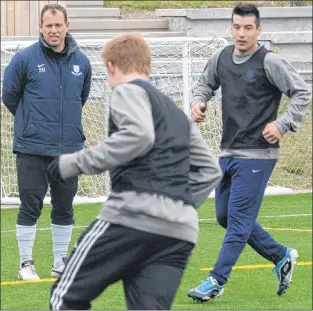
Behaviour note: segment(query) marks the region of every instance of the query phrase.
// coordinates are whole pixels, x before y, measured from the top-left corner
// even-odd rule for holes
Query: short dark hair
[[[50,10],[51,10],[53,14],[56,14],[56,11],[59,11],[63,13],[64,14],[65,22],[65,24],[68,20],[67,10],[62,6],[58,4],[46,4],[41,11],[41,23],[43,23],[43,17],[44,13]]]
[[[255,5],[251,4],[239,4],[235,6],[232,13],[232,23],[233,21],[233,17],[234,15],[238,15],[242,17],[249,16],[255,16],[256,20],[256,27],[258,28],[260,25],[260,16],[258,8]]]

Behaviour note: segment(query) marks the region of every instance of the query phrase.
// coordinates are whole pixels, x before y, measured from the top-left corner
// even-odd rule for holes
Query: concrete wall
[[[304,31],[300,32],[281,32],[261,33],[259,39],[260,43],[263,43],[267,47],[279,53],[283,57],[293,62],[312,62],[312,31]],[[231,38],[229,41],[231,42]]]
[[[232,9],[230,8],[210,8],[206,9],[160,9],[156,10],[156,15],[160,17],[166,17],[170,22],[170,30],[179,31],[185,30],[188,34],[198,36],[208,36],[212,35],[223,36],[230,36],[230,32]],[[277,32],[300,31],[307,31],[312,30],[312,7],[262,7],[259,8],[261,19],[262,28],[264,32]]]
[[[302,61],[303,62],[312,62],[312,7],[279,7],[275,8],[264,7],[259,8],[261,17],[262,33],[259,38],[261,43],[277,51],[288,60],[294,62]],[[210,8],[208,9],[160,9],[156,10],[157,16],[168,19],[169,23],[169,29],[172,31],[186,32],[187,36],[199,37],[208,36],[219,36],[227,38],[230,43],[232,42],[230,30],[232,10],[231,8]]]

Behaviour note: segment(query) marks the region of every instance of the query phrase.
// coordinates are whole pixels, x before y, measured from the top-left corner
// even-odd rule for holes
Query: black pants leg
[[[43,206],[43,201],[48,189],[49,183],[51,187],[51,202],[53,207],[51,213],[52,223],[58,225],[68,225],[73,224],[73,200],[76,194],[78,185],[78,178],[71,179],[62,184],[49,180],[45,169],[54,158],[50,157],[18,153],[16,156],[16,163],[19,195],[21,203],[17,219],[17,224],[19,225],[30,226],[35,225],[39,217],[40,217]]]
[[[65,181],[65,183],[60,183],[55,181],[51,181],[50,185],[51,189],[51,202],[53,207],[51,213],[51,223],[57,225],[70,225],[74,223],[73,214],[73,201],[77,191],[78,187],[78,177],[76,177]]]
[[[177,291],[179,287],[190,254],[193,246],[189,243],[181,241],[167,249],[164,254],[158,253],[155,259],[151,261],[145,266],[135,275],[124,279],[124,290],[126,298],[127,306],[129,310],[170,310]]]
[[[17,219],[17,225],[31,226],[35,225],[39,217],[40,217],[43,205],[43,201],[48,189],[49,181],[45,172],[47,164],[49,161],[46,157],[42,157],[20,153],[16,155],[16,163],[18,184],[19,196],[21,203]]]
[[[100,220],[95,220],[81,236],[73,250],[62,276],[52,285],[50,303],[50,309],[55,310],[85,310],[91,308],[91,302],[97,297],[110,285],[120,280],[124,280],[125,290],[129,308],[136,309],[144,305],[146,309],[161,309],[169,307],[174,297],[189,256],[193,247],[193,244],[116,225],[109,224]],[[154,273],[158,274],[158,283],[164,282],[166,290],[154,289],[155,281],[152,277]],[[165,285],[170,276],[173,280],[170,285]],[[142,298],[144,302],[135,298],[135,293],[138,289],[137,296]],[[141,275],[149,277],[145,280],[142,279]]]

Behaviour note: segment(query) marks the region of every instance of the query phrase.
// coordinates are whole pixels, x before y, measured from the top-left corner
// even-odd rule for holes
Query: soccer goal
[[[194,85],[212,54],[218,49],[228,45],[227,40],[223,38],[192,38],[184,37],[168,38],[147,38],[152,54],[152,68],[151,81],[155,86],[173,99],[179,107],[189,114],[189,105]],[[83,109],[83,128],[87,139],[85,147],[91,146],[104,139],[107,134],[107,121],[111,91],[108,87],[106,69],[101,60],[100,53],[107,40],[89,39],[79,39],[78,43],[83,52],[89,57],[93,70],[91,92],[88,100]],[[15,157],[12,152],[13,130],[13,118],[1,101],[1,204],[19,204],[15,163]],[[297,139],[291,142],[289,150],[281,161],[284,165],[288,164],[290,170],[286,172],[282,170],[274,173],[271,182],[276,185],[287,187],[290,180],[305,184],[311,179],[312,161],[308,158],[313,151],[306,152],[312,145],[308,143],[308,137],[298,143],[302,136],[296,133]],[[110,190],[110,181],[107,173],[101,175],[83,176],[79,177],[79,188],[75,200],[76,204],[83,203],[104,202]],[[218,90],[208,106],[205,123],[199,125],[201,132],[216,154],[218,154],[221,135],[221,122],[220,91]],[[33,43],[32,41],[10,41],[1,41],[1,83],[4,70],[14,55],[20,50]],[[49,192],[44,204],[50,204]],[[299,152],[305,148],[305,152]]]

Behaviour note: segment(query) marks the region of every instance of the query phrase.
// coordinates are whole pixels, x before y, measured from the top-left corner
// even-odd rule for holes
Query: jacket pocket
[[[23,130],[22,135],[24,138],[33,136],[37,131],[37,127],[35,127],[32,118],[31,113],[28,109],[24,109],[23,114]]]
[[[48,145],[58,145],[58,144],[60,140],[60,128],[59,123],[55,122],[45,122],[32,120],[30,117],[28,124],[25,129],[23,133],[23,138],[28,141],[30,141],[34,143]]]
[[[22,124],[22,135],[23,137],[27,136],[27,132],[29,131],[30,119],[30,112],[29,110],[24,108],[22,111],[22,120],[21,118]]]
[[[30,137],[34,135],[38,132],[37,129],[33,123],[31,123],[27,122],[24,127],[23,133],[23,137],[25,138]]]
[[[78,144],[80,144],[86,140],[86,138],[83,132],[82,127],[81,125],[77,124],[71,124],[65,123],[63,129],[63,142],[65,146],[75,146]]]

